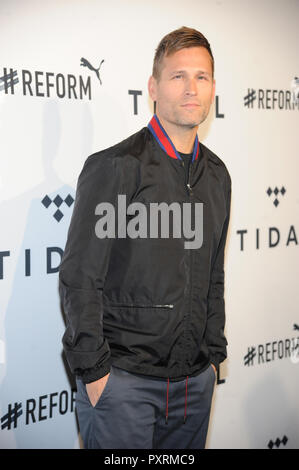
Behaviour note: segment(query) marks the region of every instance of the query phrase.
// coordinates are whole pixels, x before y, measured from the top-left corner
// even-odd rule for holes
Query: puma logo
[[[97,69],[93,67],[87,59],[83,58],[81,58],[81,62],[80,65],[86,67],[87,67],[91,70],[95,72],[99,80],[101,85],[102,85],[102,83],[99,72],[102,64],[104,61],[103,59]]]

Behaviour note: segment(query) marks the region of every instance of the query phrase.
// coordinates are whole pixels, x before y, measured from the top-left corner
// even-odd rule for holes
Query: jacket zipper
[[[124,304],[120,303],[122,304],[112,305],[110,306],[114,307],[118,307],[135,308],[161,308],[170,309],[174,308],[174,305],[172,304],[155,304],[151,305],[145,304]]]
[[[189,316],[191,316],[192,300],[192,276],[193,264],[192,251],[190,248],[189,252],[190,260],[190,283],[189,304]],[[191,177],[192,161],[190,161],[189,165],[189,169],[187,177],[187,183],[185,183],[186,188],[188,196],[188,201],[191,202],[191,199],[193,192],[191,184]],[[187,360],[188,352],[187,347],[185,350],[185,360]],[[187,332],[188,335],[187,325],[186,325],[184,333]],[[185,165],[183,160],[181,165],[185,168]],[[187,173],[185,169],[185,174]],[[186,336],[185,339],[186,337],[188,341],[188,339]]]
[[[193,192],[190,182],[191,173],[192,161],[190,161],[189,168],[188,176],[186,186],[186,188],[188,196],[190,196],[194,193]],[[182,161],[182,165],[185,169],[185,163],[186,162]],[[185,172],[186,174],[186,171]]]

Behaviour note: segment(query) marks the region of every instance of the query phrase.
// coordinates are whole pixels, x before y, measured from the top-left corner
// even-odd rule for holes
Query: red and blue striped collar
[[[149,129],[159,144],[162,149],[171,157],[177,159],[182,160],[182,158],[179,154],[175,147],[170,138],[163,127],[156,114],[154,114],[151,120],[148,125]],[[199,152],[199,142],[198,137],[196,134],[193,150],[192,158],[192,162],[198,158]]]

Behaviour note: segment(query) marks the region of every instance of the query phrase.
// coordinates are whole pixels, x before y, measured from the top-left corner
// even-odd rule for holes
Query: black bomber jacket
[[[116,145],[88,157],[78,178],[74,208],[68,232],[66,244],[59,271],[59,292],[67,323],[62,342],[67,360],[72,372],[88,383],[105,376],[113,365],[131,372],[178,381],[200,373],[212,363],[217,367],[226,357],[224,282],[224,254],[230,215],[231,179],[224,162],[196,138],[188,175],[185,170],[182,159],[155,114],[148,126]],[[195,223],[199,213],[195,209],[196,204],[202,207],[202,241],[200,247],[185,248],[186,236],[182,228],[180,236],[149,236],[148,225],[147,236],[125,236],[125,229],[136,222],[136,207],[143,206],[149,215],[152,203],[175,204],[182,212],[188,202],[193,226],[198,228]],[[98,235],[109,223],[110,231],[105,238]],[[137,203],[128,213],[124,211],[133,203]],[[115,217],[111,215],[114,207]]]

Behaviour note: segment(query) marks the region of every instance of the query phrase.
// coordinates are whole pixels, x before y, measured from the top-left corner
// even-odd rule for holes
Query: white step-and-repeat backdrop
[[[199,29],[210,41],[215,59],[216,99],[207,120],[199,129],[199,139],[224,161],[232,176],[232,212],[226,252],[226,301],[228,358],[222,365],[214,396],[207,448],[299,448],[299,201],[298,124],[299,30],[298,26],[299,2],[295,0],[153,0],[149,2],[137,0],[22,0],[1,0],[0,7],[0,308],[0,448],[81,448],[75,412],[75,387],[63,357],[61,339],[65,327],[58,294],[58,271],[73,207],[77,178],[88,155],[118,142],[147,125],[154,111],[146,89],[155,49],[163,35],[183,25]]]

